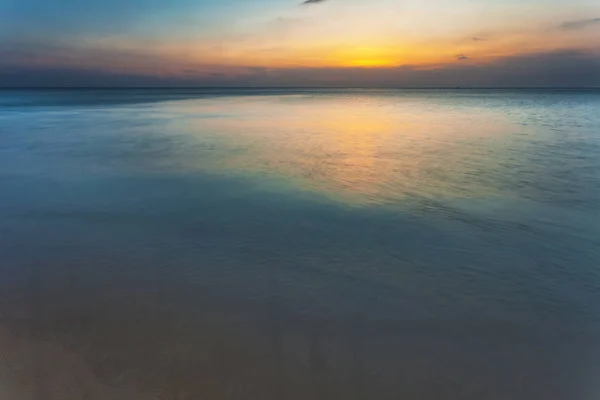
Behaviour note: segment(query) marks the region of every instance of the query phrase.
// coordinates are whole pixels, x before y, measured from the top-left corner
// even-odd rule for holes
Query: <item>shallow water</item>
[[[600,390],[600,91],[424,90],[137,90],[0,91],[0,330],[1,348],[24,348],[19,357],[29,360],[13,390],[35,387],[20,398],[64,399],[70,386],[75,400],[84,391],[90,398],[191,399],[596,399]],[[80,361],[56,361],[58,349]],[[54,373],[68,380],[56,394]],[[72,372],[75,364],[89,368],[85,375]]]

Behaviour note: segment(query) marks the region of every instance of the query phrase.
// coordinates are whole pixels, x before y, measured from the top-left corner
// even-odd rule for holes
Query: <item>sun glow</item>
[[[392,49],[371,47],[353,47],[340,49],[332,56],[331,64],[344,67],[390,67],[398,64],[398,58],[392,53]]]

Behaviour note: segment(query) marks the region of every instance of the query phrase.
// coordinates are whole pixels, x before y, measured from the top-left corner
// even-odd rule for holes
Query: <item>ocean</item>
[[[125,399],[156,400],[237,399],[276,400],[396,399],[417,400],[591,400],[600,398],[600,90],[388,89],[48,89],[0,91],[0,397],[15,400]]]

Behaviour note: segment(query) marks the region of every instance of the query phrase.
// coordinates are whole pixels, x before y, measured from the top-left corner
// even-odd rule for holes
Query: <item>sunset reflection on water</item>
[[[424,106],[417,101],[401,99],[392,103],[376,96],[348,97],[344,102],[325,96],[316,98],[298,96],[282,99],[255,99],[245,102],[222,100],[229,114],[210,118],[193,119],[193,114],[211,114],[201,101],[195,107],[186,111],[188,116],[182,130],[188,134],[192,143],[205,145],[211,143],[215,152],[208,159],[190,154],[185,159],[190,167],[201,165],[245,174],[252,173],[266,175],[331,196],[344,198],[354,203],[387,204],[413,196],[431,197],[441,195],[460,197],[487,196],[497,191],[492,184],[476,179],[486,167],[495,168],[493,156],[507,151],[503,135],[511,129],[511,121],[484,110],[465,115],[458,109],[448,107]],[[472,151],[483,144],[487,145],[485,152]],[[227,151],[226,157],[218,157],[219,151]]]

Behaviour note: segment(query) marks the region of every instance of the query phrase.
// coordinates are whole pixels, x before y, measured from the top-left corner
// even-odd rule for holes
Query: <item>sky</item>
[[[216,0],[0,0],[0,86],[111,86],[326,87],[443,87],[600,86],[600,0]]]

